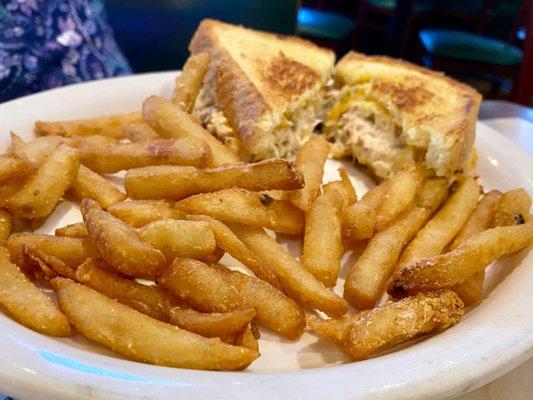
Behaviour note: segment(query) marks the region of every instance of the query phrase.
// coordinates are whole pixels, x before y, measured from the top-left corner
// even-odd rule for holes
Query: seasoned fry
[[[201,261],[209,265],[210,265],[218,263],[225,253],[221,248],[217,246],[214,251],[210,254],[199,259],[199,261]]]
[[[220,166],[226,164],[235,164],[240,162],[239,158],[227,147],[225,146],[200,125],[194,117],[169,101],[159,96],[150,96],[143,104],[143,119],[159,134],[164,137],[169,138],[194,137],[203,139],[207,141],[211,148],[213,156],[213,166]]]
[[[376,217],[375,230],[380,231],[387,227],[404,211],[410,208],[414,201],[416,194],[422,183],[422,176],[420,171],[416,170],[403,170],[398,172],[391,178],[389,187],[379,207]]]
[[[81,164],[78,171],[77,178],[73,180],[67,193],[79,201],[85,198],[90,198],[98,202],[105,209],[114,204],[124,201],[126,197],[121,191],[108,180]]]
[[[154,248],[148,244],[140,240],[138,235],[135,230],[107,212],[102,210],[100,206],[95,202],[89,199],[84,199],[81,204],[81,210],[83,217],[89,236],[94,243],[103,259],[113,267],[124,274],[142,278],[153,278],[166,267],[166,263],[165,257],[162,252]]]
[[[333,190],[337,190],[343,199],[344,206],[347,207],[351,205],[357,201],[357,197],[356,192],[354,186],[353,186],[345,168],[339,168],[339,172],[341,180],[330,182],[324,185],[323,186],[323,192],[326,193]]]
[[[249,268],[258,278],[267,282],[279,289],[281,285],[277,276],[253,254],[225,224],[211,217],[202,215],[189,215],[186,219],[197,221],[203,221],[209,224],[213,232],[217,246],[225,252],[226,252]]]
[[[153,247],[161,251],[165,256],[169,265],[176,257],[197,258],[201,258],[213,253],[216,244],[212,229],[208,223],[200,221],[191,221],[172,219],[163,219],[152,222],[138,230],[139,238]]]
[[[259,345],[256,337],[253,331],[252,325],[253,321],[252,320],[247,328],[243,331],[241,335],[235,339],[234,345],[242,346],[243,347],[248,348],[255,351],[259,351]]]
[[[479,196],[479,187],[473,177],[466,177],[460,184],[456,191],[450,197],[442,207],[428,223],[421,229],[413,240],[407,247],[400,258],[398,270],[411,261],[440,254],[462,227],[470,215],[476,207]]]
[[[272,159],[252,164],[246,164],[228,165],[212,169],[199,169],[191,167],[161,166],[141,168],[128,171],[125,177],[125,188],[129,197],[141,199],[145,198],[158,199],[179,200],[195,194],[213,192],[227,188],[236,187],[257,191],[274,189],[291,190],[303,186],[303,176],[293,163],[279,159]]]
[[[408,292],[419,291],[427,291],[450,287],[465,281],[476,273],[482,271],[491,263],[501,257],[518,251],[533,244],[533,221],[525,224],[514,226],[492,228],[473,236],[453,251],[433,257],[414,261],[406,265],[400,272],[388,290],[392,293],[401,295]]]
[[[62,145],[50,155],[49,159],[42,164],[35,174],[30,177],[21,190],[16,193],[7,201],[6,208],[16,216],[32,219],[44,217],[50,214],[61,197],[77,175],[79,165],[78,156],[76,151],[66,146]]]
[[[9,152],[27,160],[34,166],[41,164],[46,159],[62,144],[69,144],[68,139],[57,136],[45,137],[40,137],[26,143],[17,135],[12,132],[11,134],[12,146]]]
[[[78,222],[80,223],[75,223],[64,226],[55,230],[55,236],[61,236],[75,238],[88,238],[88,233],[84,222]]]
[[[53,336],[68,336],[72,334],[70,326],[65,316],[47,295],[34,285],[18,267],[10,262],[8,253],[5,248],[0,246],[0,303],[13,317],[24,325],[34,330]]]
[[[425,293],[404,299],[394,303],[390,302],[382,307],[346,316],[338,320],[319,320],[315,317],[310,317],[308,321],[311,328],[320,334],[342,346],[347,353],[355,360],[366,359],[374,353],[382,349],[405,342],[416,337],[433,332],[445,330],[459,321],[463,314],[463,304],[456,294],[448,290],[432,293]]]
[[[157,281],[157,283],[177,296],[183,301],[198,310],[205,312],[227,312],[247,307],[243,305],[243,300],[236,288],[228,283],[224,278],[222,274],[218,273],[214,268],[200,261],[186,258],[176,258],[168,269],[164,271]]]
[[[159,200],[139,200],[135,201],[128,201],[114,204],[113,206],[109,207],[107,211],[124,222],[134,227],[141,227],[151,222],[166,218],[172,218],[179,219],[183,218],[183,213],[171,206],[168,202]]]
[[[344,297],[358,309],[366,309],[373,308],[385,290],[389,279],[393,271],[402,249],[407,244],[430,217],[430,211],[424,208],[414,208],[400,217],[388,228],[375,234],[369,241],[365,249],[350,270],[345,280]]]
[[[192,196],[180,201],[176,205],[177,209],[187,214],[205,214],[224,221],[244,223],[249,225],[265,227],[274,231],[284,233],[296,235],[303,233],[304,229],[304,213],[287,201],[273,200],[270,196],[241,189],[225,189],[212,193],[205,193]]]
[[[323,175],[324,165],[328,156],[330,144],[321,136],[313,135],[308,141],[299,151],[296,157],[296,166],[302,171],[305,181],[305,186],[301,189],[295,191],[289,194],[289,200],[297,207],[304,211],[308,211],[319,193]]]
[[[492,226],[495,227],[527,223],[529,219],[529,211],[531,207],[531,199],[528,193],[524,189],[520,188],[504,193],[501,199],[493,218]]]
[[[7,240],[12,231],[13,225],[13,218],[11,214],[6,210],[4,209],[0,209],[0,241],[3,242]]]
[[[276,240],[267,235],[263,229],[234,223],[227,224],[241,241],[277,275],[283,287],[289,296],[301,304],[304,304],[322,311],[331,316],[339,316],[344,314],[347,309],[347,305],[346,301],[324,286],[317,280],[297,261],[284,250]]]
[[[122,130],[125,136],[132,142],[142,142],[148,140],[154,140],[163,138],[159,134],[149,127],[143,120],[133,122],[122,127]]]
[[[45,253],[58,258],[70,267],[75,268],[83,262],[89,257],[96,258],[100,258],[97,250],[93,244],[88,239],[84,239],[37,234],[27,233],[13,233],[7,240],[6,245],[11,255],[11,259],[18,265],[22,265],[24,261],[22,251],[24,244],[28,245],[32,245],[41,250]]]
[[[12,154],[4,154],[0,155],[0,182],[5,182],[5,181],[17,178],[21,178],[28,175],[32,172],[33,168],[32,164],[25,158],[14,153]]]
[[[101,174],[114,173],[119,171],[155,165],[179,165],[203,167],[209,166],[212,161],[211,149],[205,141],[197,138],[186,137],[177,139],[162,139],[131,143],[121,143],[104,146],[93,146],[89,144],[79,145],[80,161],[94,171]]]
[[[448,178],[426,178],[423,183],[420,190],[415,199],[415,206],[429,209],[432,215],[439,208],[446,198],[448,194]]]
[[[231,311],[224,313],[203,313],[190,309],[175,307],[170,310],[170,318],[172,324],[188,331],[196,333],[205,337],[218,337],[223,341],[229,343],[235,342],[236,338],[241,335],[256,314],[255,310],[252,308]]]
[[[140,120],[141,116],[139,112],[130,112],[132,113],[118,114],[77,120],[65,121],[37,121],[35,124],[35,133],[40,136],[60,136],[71,137],[78,136],[101,135],[116,138],[124,138],[125,136],[121,129],[122,126],[132,122]]]
[[[129,306],[136,310],[153,318],[166,322],[170,322],[170,309],[180,304],[178,300],[157,286],[148,286],[103,269],[93,259],[89,258],[77,268],[74,279],[84,284],[113,299]]]
[[[25,244],[22,249],[22,253],[25,258],[25,270],[41,270],[47,280],[49,280],[58,276],[74,279],[75,275],[74,270],[58,258],[52,255],[46,253],[34,245],[30,244]],[[32,268],[32,264],[36,266],[36,268]]]
[[[193,109],[197,96],[210,63],[210,57],[209,53],[198,53],[189,57],[184,65],[180,74],[176,77],[175,84],[175,88],[172,94],[171,101],[182,108],[186,112],[191,113]]]
[[[338,191],[332,190],[317,197],[309,210],[306,214],[305,233],[301,259],[303,266],[318,280],[328,287],[333,287],[336,283],[340,268],[340,260],[344,250],[342,243],[342,223],[341,212],[343,204],[343,198]]]
[[[57,278],[52,281],[56,289],[60,306],[76,329],[88,338],[108,347],[119,353],[136,360],[165,366],[185,368],[218,370],[223,369],[230,370],[246,368],[259,354],[251,349],[225,344],[219,339],[203,337],[149,317],[94,290],[68,279]]]

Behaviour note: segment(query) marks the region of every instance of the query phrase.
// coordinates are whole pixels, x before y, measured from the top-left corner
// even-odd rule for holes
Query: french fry
[[[218,337],[223,341],[229,343],[234,343],[237,337],[239,337],[247,327],[251,320],[255,317],[256,313],[253,308],[232,311],[224,313],[203,313],[190,309],[186,309],[179,307],[175,307],[170,310],[170,318],[172,324],[188,331],[196,333],[205,337]]]
[[[421,229],[402,254],[398,264],[398,270],[402,270],[403,266],[414,260],[432,256],[440,254],[462,227],[470,215],[476,207],[479,196],[479,187],[473,177],[465,177],[457,189],[449,198],[431,220]]]
[[[10,235],[12,231],[13,225],[13,218],[11,214],[6,210],[4,209],[0,209],[0,241],[3,242],[7,240]]]
[[[124,222],[133,227],[141,227],[151,222],[167,218],[183,219],[184,215],[165,201],[157,200],[137,200],[135,201],[128,201],[114,204],[113,206],[109,207],[107,211]]]
[[[199,92],[205,75],[209,67],[210,61],[210,57],[209,53],[198,53],[189,57],[184,65],[182,70],[175,80],[175,88],[172,94],[171,101],[182,108],[186,112],[191,113],[193,109],[197,96]]]
[[[405,213],[386,229],[373,235],[362,254],[358,258],[346,277],[344,289],[344,297],[358,309],[366,309],[373,308],[386,289],[387,283],[394,270],[401,251],[430,217],[430,211],[424,208],[414,208]]]
[[[80,223],[75,223],[64,226],[55,230],[55,235],[58,236],[74,238],[88,238],[88,233],[84,222],[78,222]]]
[[[6,245],[11,255],[11,259],[18,265],[22,265],[24,261],[22,251],[24,245],[32,245],[41,250],[45,253],[54,256],[58,258],[70,267],[75,268],[82,263],[89,257],[96,258],[100,258],[98,251],[91,241],[87,239],[74,238],[30,233],[13,233],[7,240]]]
[[[325,312],[329,315],[336,317],[344,314],[347,309],[347,305],[346,301],[327,288],[321,283],[297,261],[284,250],[276,240],[267,235],[263,229],[234,223],[228,223],[230,228],[243,243],[277,275],[283,287],[289,296],[298,302]]]
[[[347,172],[345,168],[339,168],[339,173],[342,180],[333,181],[323,185],[323,192],[326,193],[333,190],[337,190],[343,199],[344,206],[347,207],[351,205],[357,201],[357,195],[354,187],[352,184]]]
[[[302,171],[306,185],[301,189],[296,190],[289,194],[289,200],[297,207],[304,211],[308,211],[319,193],[323,175],[324,165],[328,157],[330,144],[321,136],[316,135],[312,135],[306,144],[304,144],[297,154],[295,162],[297,167]]]
[[[37,166],[50,156],[61,144],[65,144],[70,145],[68,139],[59,136],[43,137],[36,138],[28,143],[24,142],[19,136],[12,132],[11,134],[12,147],[8,150],[10,154],[14,154],[29,161],[33,166]]]
[[[24,177],[28,175],[33,171],[33,167],[31,163],[25,158],[16,154],[2,154],[0,157],[0,182],[4,182],[8,180],[20,178]]]
[[[163,138],[147,125],[145,121],[139,120],[126,125],[122,126],[122,130],[125,136],[133,143],[138,142],[143,142],[143,141],[160,139]]]
[[[402,170],[397,173],[391,178],[389,187],[379,207],[376,217],[375,230],[380,231],[387,227],[404,211],[411,207],[415,199],[415,197],[422,183],[422,176],[420,171],[414,169],[412,170]]]
[[[163,287],[194,308],[203,312],[227,312],[239,309],[248,308],[243,305],[243,300],[236,288],[228,283],[221,274],[217,272],[214,268],[200,261],[186,258],[176,258],[168,269],[167,268],[157,280],[158,285]]]
[[[201,261],[209,265],[212,265],[218,263],[225,253],[221,248],[217,246],[214,251],[206,256],[200,258],[199,261]]]
[[[121,143],[104,146],[93,146],[89,144],[83,144],[78,147],[80,154],[80,161],[89,168],[96,172],[101,174],[114,173],[119,171],[155,165],[179,165],[205,167],[211,164],[212,160],[211,149],[205,141],[197,138],[186,137],[177,139],[162,139],[131,143]]]
[[[504,226],[527,223],[529,219],[529,211],[531,207],[531,199],[528,193],[524,189],[520,188],[504,193],[497,208],[493,218],[492,225],[493,227]]]
[[[342,219],[341,214],[343,203],[343,198],[338,191],[332,190],[317,197],[309,210],[306,214],[305,233],[301,259],[303,266],[318,280],[328,287],[333,287],[336,283],[338,275],[340,271],[340,260],[344,250],[342,242]]]
[[[243,347],[248,348],[255,351],[259,351],[259,345],[257,339],[254,334],[252,326],[253,322],[252,320],[247,328],[243,331],[241,335],[235,339],[234,345],[242,346]]]
[[[159,96],[150,96],[143,104],[143,119],[159,134],[164,137],[169,138],[191,137],[201,138],[207,141],[212,149],[213,157],[213,166],[220,166],[226,164],[235,164],[240,162],[239,158],[229,148],[225,146],[200,125],[194,117],[169,101]]]
[[[213,253],[216,244],[212,229],[208,223],[200,221],[192,221],[172,219],[163,219],[152,222],[138,230],[139,238],[164,254],[169,264],[177,257],[196,258],[201,258]]]
[[[46,294],[34,285],[18,267],[10,262],[8,253],[5,248],[0,246],[0,304],[17,320],[31,329],[53,336],[70,336],[72,332],[66,317]]]
[[[254,226],[261,226],[277,232],[295,235],[303,233],[304,229],[304,213],[287,201],[273,200],[270,196],[259,193],[235,188],[221,190],[217,192],[200,194],[189,197],[177,203],[176,208],[186,214],[205,214],[224,221],[242,223]]]
[[[124,274],[141,278],[153,278],[166,267],[166,259],[162,252],[140,240],[138,234],[134,229],[101,208],[97,203],[89,199],[84,199],[81,204],[81,212],[90,238],[94,243],[102,258],[110,265]]]
[[[403,268],[389,287],[389,293],[402,295],[406,293],[422,291],[428,291],[451,287],[465,281],[476,273],[483,271],[489,264],[503,256],[516,252],[533,243],[533,221],[520,225],[492,228],[475,235],[451,252],[436,256],[411,262]]]
[[[101,268],[95,260],[89,258],[76,269],[74,279],[109,297],[153,318],[166,322],[170,322],[170,310],[181,303],[178,300],[165,291],[158,287],[145,285]]]
[[[232,187],[237,187],[257,191],[276,189],[287,190],[303,187],[303,176],[293,163],[279,159],[273,159],[251,164],[244,164],[228,165],[212,169],[199,169],[191,167],[167,166],[159,166],[134,169],[127,172],[125,178],[125,186],[128,197],[142,199],[146,198],[157,199],[179,200],[195,194],[213,192]]]
[[[80,165],[76,179],[73,180],[67,193],[74,198],[79,201],[85,198],[90,198],[98,202],[105,209],[114,204],[124,201],[126,197],[121,191],[108,180],[83,165]]]
[[[97,117],[93,118],[67,121],[37,121],[35,124],[35,133],[40,136],[60,136],[71,137],[80,136],[101,135],[116,138],[123,138],[125,137],[121,129],[122,126],[132,122],[140,120],[141,116],[139,112],[130,112],[132,113],[119,114]]]
[[[246,368],[259,354],[251,349],[225,344],[219,339],[203,337],[149,317],[94,290],[68,279],[57,278],[52,281],[56,290],[60,306],[76,329],[88,338],[108,347],[121,354],[138,361],[173,367],[218,370],[230,370]]]
[[[456,294],[449,290],[432,293],[424,293],[395,302],[390,302],[379,308],[350,315],[337,320],[319,320],[315,317],[310,317],[308,321],[311,329],[342,346],[347,353],[355,360],[363,360],[380,350],[432,332],[445,330],[459,321],[463,314],[463,304]]]
[[[282,287],[277,276],[254,255],[225,224],[211,217],[202,215],[189,215],[186,219],[197,221],[203,221],[209,224],[213,232],[217,246],[225,252],[226,252],[249,268],[258,278],[267,282],[279,289]]]
[[[79,166],[78,156],[75,150],[63,145],[55,150],[50,156],[28,180],[24,185],[22,189],[16,193],[7,201],[6,208],[15,215],[20,217],[32,219],[44,217],[50,214],[60,199],[77,175]]]
[[[420,190],[415,199],[415,206],[428,209],[432,214],[437,211],[448,195],[448,188],[449,186],[447,178],[426,178],[423,183]]]
[[[75,278],[75,271],[58,258],[52,255],[46,253],[34,245],[30,244],[24,244],[22,250],[23,255],[25,258],[25,270],[40,270],[48,280],[52,279],[58,276],[73,279]],[[35,265],[35,267],[31,266]]]

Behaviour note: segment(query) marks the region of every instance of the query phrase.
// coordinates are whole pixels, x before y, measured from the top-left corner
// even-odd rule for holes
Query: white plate
[[[100,399],[110,400],[119,399],[306,399],[421,399],[450,397],[476,388],[498,377],[533,355],[533,255],[523,252],[507,258],[491,268],[487,282],[487,297],[482,304],[467,314],[462,322],[441,334],[420,340],[397,351],[362,362],[343,364],[347,360],[334,346],[306,332],[298,342],[288,342],[264,332],[260,341],[261,356],[246,372],[207,372],[158,367],[125,360],[105,349],[80,337],[72,339],[58,339],[44,336],[29,330],[0,313],[0,392],[15,396],[21,400]],[[151,94],[169,96],[176,72],[168,72],[105,80],[58,89],[0,104],[1,140],[8,145],[10,129],[27,138],[32,137],[32,127],[35,120],[79,118],[139,109],[144,98]],[[478,123],[477,142],[480,157],[479,172],[486,189],[498,188],[503,190],[521,186],[533,193],[533,161],[507,139],[483,125]],[[63,202],[40,231],[50,233],[55,227],[81,220],[79,211],[69,203]],[[350,173],[361,194],[370,182],[366,176],[350,166]],[[328,161],[325,180],[334,179],[339,162]],[[295,241],[286,240],[288,247],[295,251]]]

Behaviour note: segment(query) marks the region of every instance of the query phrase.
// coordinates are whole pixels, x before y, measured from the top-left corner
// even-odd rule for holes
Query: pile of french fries
[[[449,179],[429,177],[421,166],[405,165],[390,179],[380,183],[359,199],[346,172],[341,168],[339,181],[321,183],[330,144],[316,134],[300,150],[294,162],[277,159],[248,164],[210,134],[190,114],[210,58],[203,54],[190,58],[178,79],[171,101],[155,96],[146,99],[140,112],[74,121],[36,122],[37,139],[26,143],[13,132],[11,146],[0,158],[0,304],[14,318],[31,329],[54,336],[82,335],[136,361],[174,367],[213,370],[243,370],[259,356],[259,326],[293,341],[307,328],[342,347],[356,361],[416,337],[446,329],[459,321],[466,307],[482,301],[485,270],[496,259],[533,244],[533,224],[530,220],[531,197],[523,189],[483,193],[474,177],[458,175]],[[41,224],[63,198],[79,202],[83,222],[57,228],[55,236],[13,231],[13,217],[33,228]],[[366,243],[362,253],[348,270],[341,297],[331,289],[338,283],[342,256],[359,243]],[[300,259],[291,256],[277,240],[275,234],[291,235],[303,240]],[[219,261],[226,254],[241,262],[248,274],[229,269]],[[123,171],[124,191],[105,175]],[[54,289],[57,304],[43,291],[45,287]]]

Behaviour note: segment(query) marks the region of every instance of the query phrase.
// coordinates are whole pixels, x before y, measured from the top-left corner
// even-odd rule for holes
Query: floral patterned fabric
[[[0,0],[0,102],[35,92],[73,83],[132,73],[130,67],[115,42],[112,31],[107,21],[103,1],[99,0]]]

